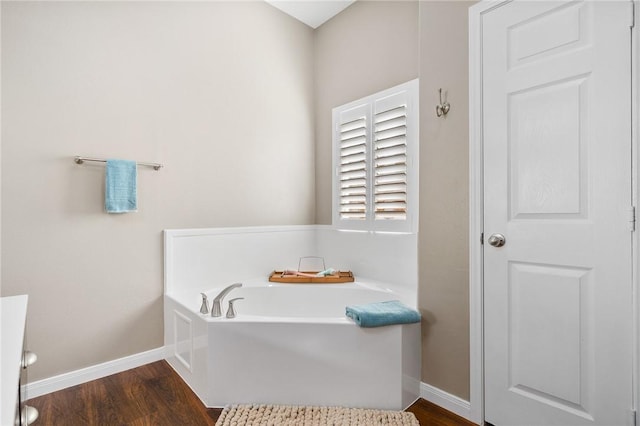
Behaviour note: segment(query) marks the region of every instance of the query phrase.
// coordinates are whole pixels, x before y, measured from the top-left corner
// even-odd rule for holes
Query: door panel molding
[[[469,222],[470,302],[470,420],[482,425],[484,418],[483,339],[483,242],[488,236],[484,236],[483,197],[483,180],[482,75],[482,62],[481,49],[483,28],[482,23],[484,16],[512,1],[481,1],[469,9],[469,102],[470,107],[469,124],[469,186],[470,194],[469,198],[470,218]],[[640,78],[638,71],[640,67],[640,43],[637,32],[634,27],[632,34],[632,139],[632,202],[635,207],[640,197],[638,170],[640,160],[637,135],[640,131],[640,121],[639,112],[640,96],[637,89]],[[633,245],[633,290],[634,354],[633,358],[634,406],[636,411],[640,406],[640,287],[638,281],[638,258],[640,243],[637,231],[630,234]],[[532,49],[533,54],[523,58],[509,56],[511,68],[529,61],[544,60],[544,56],[575,49],[589,39],[590,34],[577,34],[574,27],[573,33],[567,30],[565,44],[551,47],[545,50],[543,45]],[[567,3],[566,14],[556,21],[539,25],[557,25],[563,21],[568,25],[585,18],[571,9],[573,3]],[[583,200],[581,200],[579,213],[568,214],[571,218],[558,213],[553,213],[545,219],[557,219],[584,220],[584,215],[589,213],[584,208]],[[529,213],[510,210],[510,216],[522,220],[528,220]],[[635,0],[635,22],[640,22],[640,7]],[[589,406],[588,400],[584,408],[581,403],[574,407],[580,411]]]

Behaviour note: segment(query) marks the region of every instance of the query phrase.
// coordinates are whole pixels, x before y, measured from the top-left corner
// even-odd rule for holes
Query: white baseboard
[[[471,406],[470,402],[430,385],[423,382],[420,383],[420,395],[422,398],[439,406],[472,422],[471,410]]]
[[[165,346],[155,349],[96,365],[51,377],[23,385],[22,389],[26,399],[30,399],[80,384],[101,378],[134,368],[166,358],[166,353]]]

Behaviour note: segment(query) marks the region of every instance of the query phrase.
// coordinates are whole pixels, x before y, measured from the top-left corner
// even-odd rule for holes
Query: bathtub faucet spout
[[[224,297],[233,289],[238,287],[242,287],[242,283],[234,283],[221,291],[213,300],[211,312],[211,317],[218,317],[222,316],[221,304]]]

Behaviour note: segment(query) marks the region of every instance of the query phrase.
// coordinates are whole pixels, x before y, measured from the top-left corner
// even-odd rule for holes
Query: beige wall
[[[28,342],[40,358],[28,377],[32,381],[162,346],[162,229],[175,228],[314,223],[313,30],[262,2],[2,2],[2,295],[29,293]],[[74,165],[73,155],[125,158],[166,163],[161,171],[139,168],[139,213],[112,215],[103,213],[104,165]]]
[[[332,153],[331,110],[335,107],[418,77],[419,67],[418,28],[418,1],[358,1],[317,29],[315,34],[316,74],[316,222],[320,224],[330,224],[332,219],[331,212]]]
[[[30,293],[29,344],[41,356],[29,379],[35,380],[162,346],[162,229],[172,228],[331,222],[331,108],[419,76],[421,89],[420,256],[420,307],[423,314],[423,381],[466,399],[469,394],[467,208],[468,183],[467,10],[471,3],[455,1],[358,1],[314,32],[262,2],[130,3],[2,3],[2,284],[2,295]],[[104,166],[73,164],[72,157],[78,154],[165,162],[162,171],[139,170],[139,213],[114,216],[103,214]],[[438,87],[447,91],[452,110],[445,119],[435,118]]]
[[[423,317],[423,350],[422,377],[424,382],[465,399],[469,399],[469,342],[468,189],[468,9],[474,2],[452,1],[421,1],[420,6],[420,100],[421,112],[419,276],[419,304]],[[445,92],[452,109],[446,117],[438,118],[435,113],[439,87]]]

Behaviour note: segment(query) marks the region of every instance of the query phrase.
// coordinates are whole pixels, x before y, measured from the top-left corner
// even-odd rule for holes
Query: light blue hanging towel
[[[107,213],[116,213],[137,212],[137,165],[135,161],[125,160],[108,159],[106,163],[105,192],[105,208]]]
[[[419,312],[406,306],[398,300],[387,301],[346,307],[346,315],[352,319],[361,327],[376,327],[397,324],[404,324],[420,322],[421,316]]]

